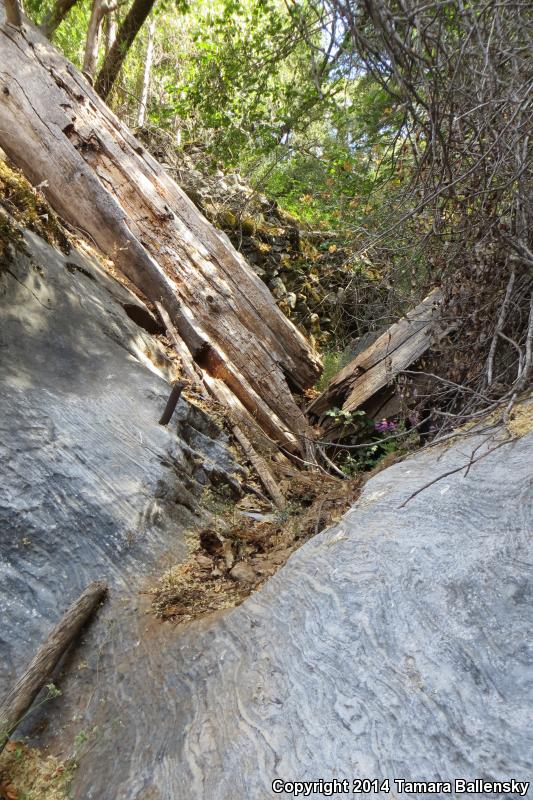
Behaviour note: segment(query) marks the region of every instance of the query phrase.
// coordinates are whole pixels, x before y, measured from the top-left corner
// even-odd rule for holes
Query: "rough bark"
[[[441,298],[441,291],[435,288],[426,299],[399,321],[395,323],[367,348],[360,353],[334,377],[327,388],[311,405],[308,410],[314,415],[319,416],[332,407],[340,407],[352,412],[371,399],[381,390],[400,372],[418,360],[430,346],[439,326],[439,318],[438,309]],[[377,408],[390,400],[391,392],[373,404]],[[440,335],[452,328],[448,324],[445,329],[439,331]]]
[[[202,381],[202,374],[201,370],[194,362],[190,352],[180,337],[178,332],[172,322],[169,315],[161,303],[156,301],[155,305],[162,322],[166,329],[168,338],[169,338],[180,360],[180,368],[185,378],[195,384]]]
[[[140,128],[144,125],[147,110],[149,91],[151,70],[153,58],[155,31],[155,17],[153,17],[149,25],[147,46],[143,73],[143,77],[137,123]]]
[[[310,435],[305,418],[293,399],[288,386],[302,388],[313,384],[319,372],[319,362],[307,342],[275,305],[269,291],[224,236],[209,223],[174,182],[101,101],[85,79],[31,26],[23,33],[6,26],[0,29],[0,88],[4,100],[0,106],[0,145],[35,185],[46,181],[45,195],[59,214],[91,239],[152,302],[161,302],[196,363],[226,384],[265,433],[292,451],[299,449],[299,437]]]
[[[266,461],[256,450],[240,426],[237,421],[247,430],[251,429],[255,439],[259,439],[260,444],[263,444],[261,430],[238,402],[234,396],[221,381],[210,377],[193,364],[190,354],[181,340],[179,335],[161,304],[156,304],[160,316],[167,330],[168,335],[180,359],[182,372],[193,384],[198,386],[202,395],[206,397],[212,396],[227,411],[233,435],[241,447],[246,457],[250,461],[268,494],[276,507],[282,510],[286,505],[286,501],[274,478]],[[174,393],[174,388],[160,423],[165,425],[170,419],[167,413]],[[175,385],[182,387],[186,384],[183,381]],[[267,440],[266,447],[269,451],[271,442]]]
[[[108,97],[110,92],[132,44],[140,29],[147,18],[154,4],[154,0],[134,0],[133,4],[118,30],[115,41],[105,59],[95,85],[97,93],[104,99]]]
[[[39,692],[50,678],[54,670],[61,658],[72,643],[107,592],[107,587],[104,582],[96,581],[88,586],[80,596],[68,609],[42,645],[39,650],[0,707],[0,753],[10,734],[17,726],[29,709]]]
[[[56,29],[57,29],[69,11],[79,0],[57,0],[57,1],[49,12],[45,17],[40,25],[40,29],[46,37],[51,38]]]
[[[10,24],[18,28],[20,28],[22,24],[22,10],[20,0],[5,0],[5,7],[6,21]]]

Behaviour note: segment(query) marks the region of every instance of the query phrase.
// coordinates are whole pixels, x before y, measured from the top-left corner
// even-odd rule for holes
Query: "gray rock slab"
[[[240,607],[220,617],[177,630],[165,625],[150,633],[136,666],[143,678],[130,673],[128,693],[114,711],[125,723],[120,733],[104,732],[94,751],[82,759],[75,789],[79,798],[258,800],[273,797],[272,781],[373,778],[452,781],[456,778],[499,780],[531,780],[533,745],[533,643],[532,470],[533,435],[494,450],[470,469],[439,480],[400,509],[400,505],[415,489],[469,461],[475,441],[422,452],[370,479],[359,502],[338,524],[306,543],[270,581]],[[392,796],[402,797],[391,782]]]
[[[171,424],[164,428],[157,423],[170,393],[168,360],[159,342],[130,318],[150,319],[148,311],[135,296],[104,272],[98,263],[73,250],[69,255],[62,254],[28,231],[24,247],[0,264],[0,692],[4,692],[69,603],[93,579],[105,579],[111,587],[111,599],[91,633],[91,648],[99,650],[108,639],[109,620],[113,618],[123,648],[130,648],[138,638],[136,608],[140,586],[165,565],[181,560],[186,552],[185,533],[202,518],[201,495],[215,477],[219,484],[239,471],[227,446],[227,438],[203,412],[181,399]],[[130,620],[123,608],[131,606]],[[84,693],[78,681],[76,691]]]
[[[108,577],[113,585],[112,598],[58,676],[63,695],[47,707],[48,730],[34,738],[64,756],[72,751],[76,734],[84,734],[72,796],[78,800],[258,800],[275,797],[271,781],[370,778],[427,780],[531,778],[533,745],[533,672],[532,435],[499,447],[466,471],[441,478],[399,509],[413,491],[469,461],[473,447],[494,447],[477,439],[423,451],[370,479],[358,503],[339,523],[306,543],[274,577],[237,609],[182,627],[156,623],[147,612],[148,599],[137,592],[147,572],[183,552],[183,521],[190,513],[188,495],[202,479],[187,447],[211,446],[195,433],[177,438],[152,424],[166,398],[166,383],[142,363],[129,338],[110,328],[102,337],[101,319],[81,332],[74,320],[63,337],[41,288],[24,282],[11,290],[19,301],[9,377],[1,380],[9,401],[2,414],[3,480],[0,488],[2,631],[0,644],[11,676],[64,604],[91,577]],[[50,278],[44,286],[60,320],[108,302],[108,296],[89,299],[69,285],[66,299]],[[178,473],[181,477],[176,518],[170,511]],[[130,528],[141,532],[130,550],[124,541]],[[11,301],[3,303],[4,320],[13,316]],[[23,305],[33,310],[26,321]]]

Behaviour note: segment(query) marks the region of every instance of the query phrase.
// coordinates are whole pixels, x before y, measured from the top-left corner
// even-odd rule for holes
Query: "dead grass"
[[[29,747],[22,742],[12,740],[7,743],[3,752],[0,756],[0,800],[66,800],[69,795],[69,787],[72,777],[74,766],[63,762],[52,756],[46,756],[38,749]]]
[[[528,399],[514,406],[511,412],[510,417],[507,423],[507,427],[511,434],[516,437],[521,437],[533,431],[533,396],[530,396]]]

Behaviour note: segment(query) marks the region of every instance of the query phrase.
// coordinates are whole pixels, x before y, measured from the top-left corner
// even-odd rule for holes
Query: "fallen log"
[[[327,410],[336,407],[348,411],[354,411],[367,404],[372,410],[368,412],[372,417],[381,410],[390,406],[395,390],[386,390],[391,380],[418,360],[430,347],[435,337],[442,336],[451,331],[454,326],[449,323],[443,324],[440,318],[439,308],[442,298],[440,289],[434,289],[428,297],[380,336],[368,347],[356,355],[354,359],[335,376],[326,389],[308,408],[308,413],[320,418]]]
[[[313,385],[320,371],[319,360],[309,344],[275,304],[268,290],[222,233],[216,230],[124,125],[108,109],[84,77],[56,51],[27,20],[22,30],[0,25],[0,145],[34,185],[40,184],[52,207],[69,223],[88,235],[150,301],[162,303],[196,363],[213,376],[223,380],[267,434],[292,451],[300,449],[300,442],[311,435],[306,420],[290,393]]]
[[[156,306],[171,341],[180,359],[182,371],[194,382],[199,383],[202,394],[213,397],[226,411],[228,416],[232,433],[255,470],[269,496],[277,508],[282,509],[286,507],[286,501],[273,476],[266,461],[256,450],[237,422],[235,418],[240,419],[246,428],[251,428],[257,439],[265,439],[261,429],[223,382],[206,374],[202,374],[201,369],[193,364],[191,357],[164,308],[158,302]],[[166,413],[170,405],[174,390],[167,404]],[[271,442],[267,438],[266,446],[270,448]],[[165,413],[161,419],[165,419],[169,415]],[[175,385],[183,386],[185,382],[181,382]]]
[[[107,593],[107,585],[103,582],[98,581],[90,584],[68,609],[41,646],[39,650],[0,707],[0,752],[2,751],[9,737],[27,713],[39,692],[50,678],[59,661]]]
[[[262,449],[273,453],[277,451],[276,442],[271,439],[259,425],[256,416],[247,411],[240,401],[224,382],[211,376],[192,360],[192,356],[166,312],[159,302],[156,306],[174,349],[180,360],[181,369],[185,377],[191,381],[191,385],[199,391],[200,395],[206,398],[212,397],[223,406],[246,432],[247,438],[251,439]],[[287,439],[293,450],[296,445],[296,440],[283,428],[278,429],[274,427],[274,431],[279,434],[279,440]],[[274,419],[270,422],[274,426]]]

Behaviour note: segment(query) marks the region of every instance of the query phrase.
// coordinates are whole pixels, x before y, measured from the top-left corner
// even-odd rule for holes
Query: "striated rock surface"
[[[162,346],[146,329],[157,330],[158,324],[139,300],[92,261],[74,250],[65,255],[28,231],[22,244],[6,248],[0,266],[0,389],[2,400],[0,423],[0,694],[5,690],[72,599],[93,579],[107,579],[111,588],[111,600],[103,615],[116,616],[115,601],[122,606],[128,596],[136,606],[139,586],[153,570],[159,571],[162,559],[179,560],[186,551],[184,532],[201,517],[201,492],[210,485],[234,481],[232,474],[239,470],[226,446],[226,437],[205,414],[181,398],[171,425],[165,428],[157,424],[170,392],[171,365]],[[131,647],[137,636],[135,623],[122,623],[123,647]],[[97,642],[107,635],[95,624]]]
[[[417,488],[469,461],[475,441],[427,451],[380,473],[368,483],[360,501],[337,525],[308,541],[262,589],[231,613],[180,629],[167,625],[148,628],[119,686],[108,658],[95,695],[114,709],[93,749],[82,757],[74,792],[76,798],[258,800],[274,796],[271,781],[369,777],[437,780],[530,778],[533,747],[533,669],[531,629],[533,589],[531,460],[533,436],[529,436],[505,445],[472,466],[467,476],[456,472],[428,487],[402,509],[398,508]]]
[[[496,443],[462,439],[418,454],[370,479],[359,502],[338,524],[308,541],[268,583],[237,609],[181,628],[157,622],[147,613],[149,600],[143,593],[152,572],[184,552],[183,530],[195,520],[201,487],[232,465],[222,440],[199,413],[180,400],[178,434],[155,424],[169,392],[154,340],[129,320],[122,305],[138,302],[90,263],[72,254],[66,258],[28,234],[31,258],[18,257],[3,267],[1,313],[2,391],[0,517],[1,692],[73,596],[92,577],[106,578],[111,583],[111,597],[57,677],[63,695],[27,720],[25,733],[65,757],[82,740],[73,791],[75,800],[263,800],[273,796],[271,781],[368,777],[446,780],[456,778],[531,779],[533,745],[533,653],[532,648],[533,552],[532,433],[503,445],[465,471],[445,475]],[[409,495],[440,476],[438,480],[400,508]]]

